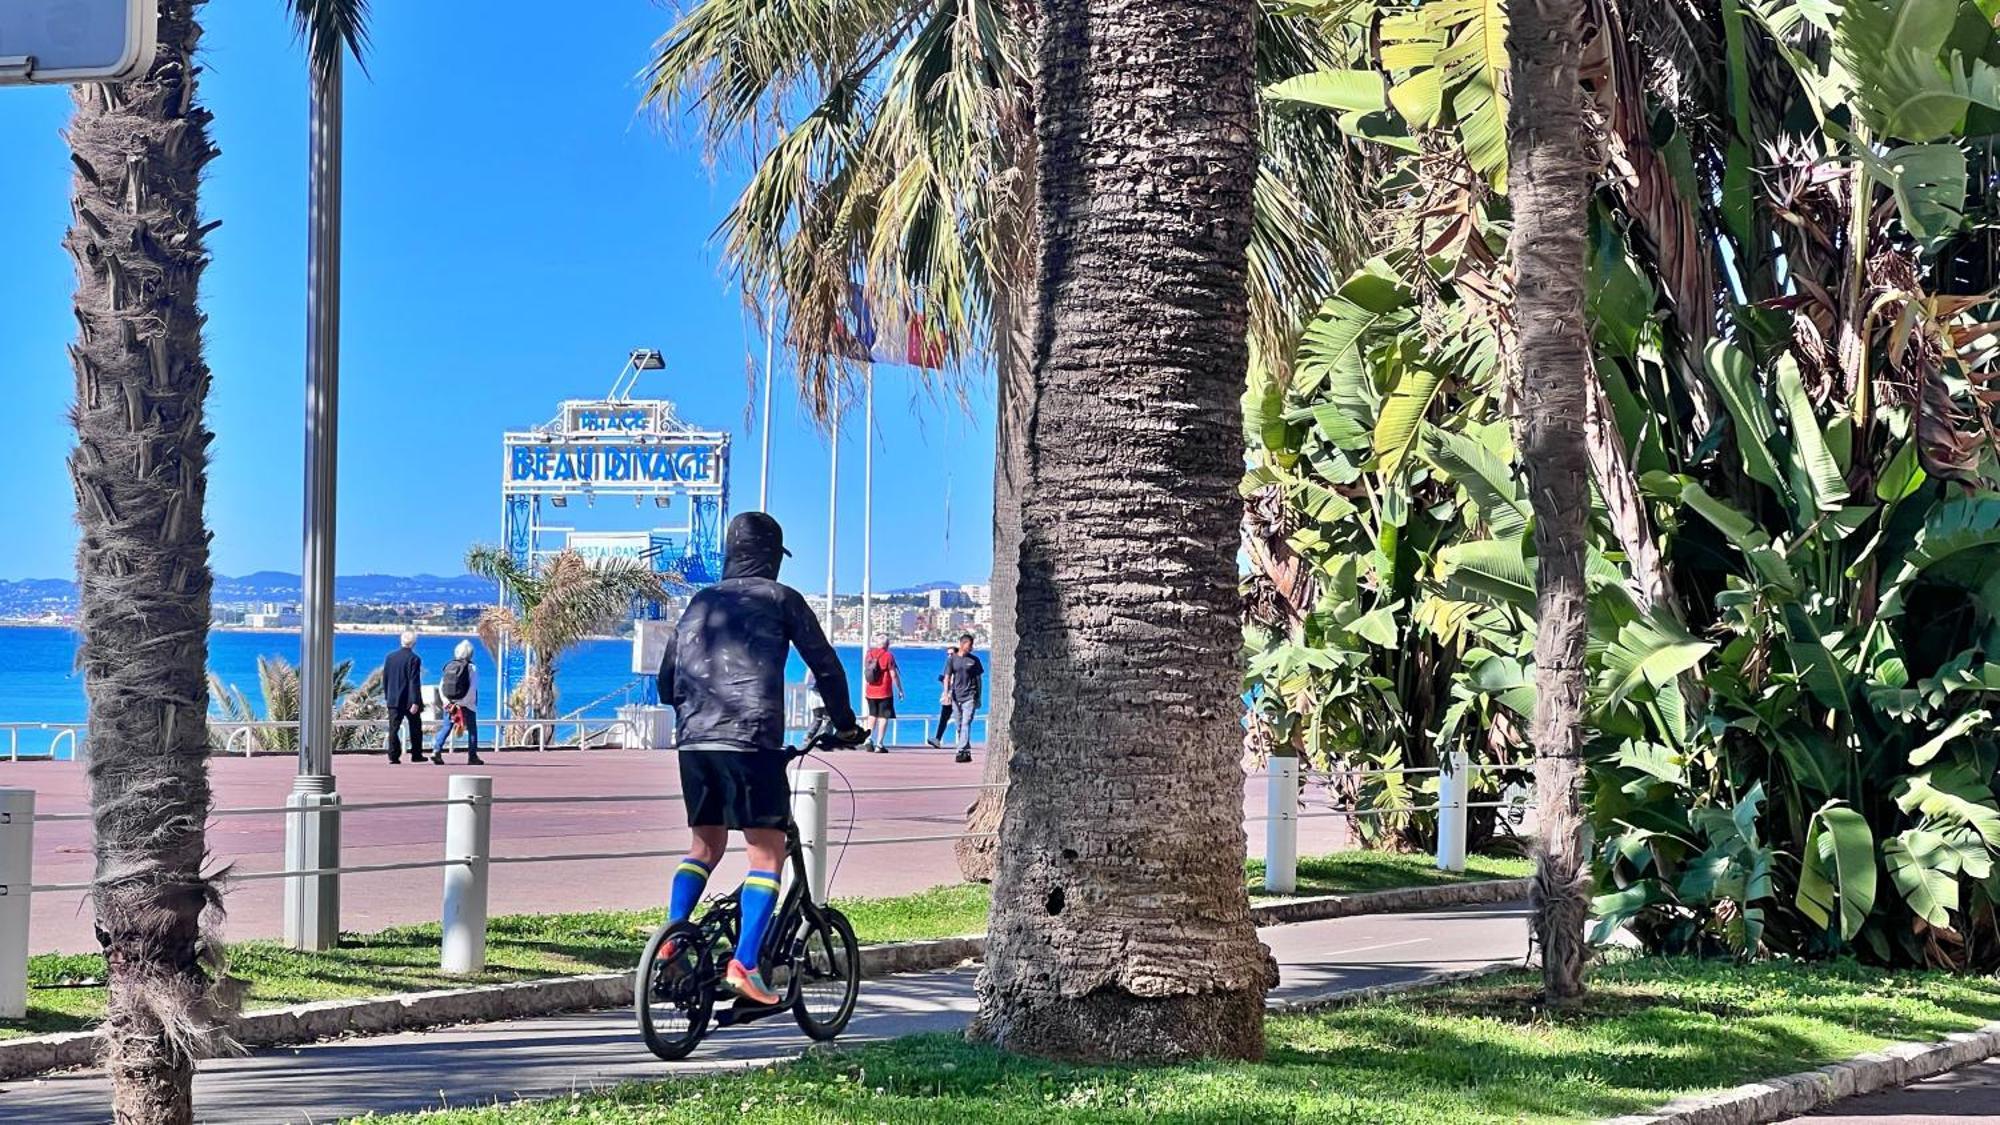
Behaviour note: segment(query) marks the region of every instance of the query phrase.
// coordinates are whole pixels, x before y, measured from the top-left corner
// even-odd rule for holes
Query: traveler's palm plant
[[[1987,576],[2000,561],[2000,419],[1996,419],[1993,138],[2000,135],[2000,39],[1979,5],[1961,0],[1849,0],[1840,6],[1756,0],[1710,15],[1696,4],[1620,2],[1591,7],[1587,73],[1608,159],[1588,215],[1590,517],[1587,747],[1603,919],[1659,948],[1822,954],[1848,949],[1878,962],[1990,967],[2000,955],[1993,860],[2000,851],[2000,737],[1989,718],[2000,706],[2000,606]],[[1508,352],[1515,335],[1502,252],[1515,204],[1487,148],[1486,107],[1508,60],[1488,50],[1500,7],[1477,0],[1339,5],[1339,18],[1357,31],[1355,65],[1324,77],[1344,129],[1417,150],[1392,162],[1383,197],[1384,260],[1346,286],[1309,327],[1297,378],[1257,380],[1247,404],[1254,482],[1279,488],[1275,535],[1252,552],[1305,612],[1301,629],[1259,631],[1256,678],[1273,731],[1337,758],[1373,743],[1386,715],[1427,716],[1397,728],[1406,743],[1512,745],[1533,703],[1535,548],[1511,419],[1519,410],[1468,345]]]
[[[177,1123],[192,1120],[192,1074],[219,1021],[211,983],[221,947],[202,930],[202,916],[220,901],[205,873],[205,823],[209,806],[206,659],[212,583],[204,511],[209,434],[203,416],[210,375],[203,356],[198,287],[208,259],[199,190],[206,164],[218,154],[208,132],[212,115],[196,95],[200,0],[158,0],[158,49],[146,74],[126,83],[76,86],[67,137],[72,150],[73,223],[65,240],[76,266],[73,424],[78,438],[69,460],[78,511],[79,661],[89,705],[89,755],[97,874],[92,894],[109,973],[104,1062],[114,1081],[110,1114],[120,1122]],[[288,0],[315,57],[324,60],[361,47],[365,0]]]
[[[643,563],[614,559],[592,562],[572,551],[561,551],[528,570],[497,548],[477,546],[467,553],[467,570],[496,582],[503,603],[485,610],[476,627],[483,644],[498,658],[504,644],[520,645],[527,654],[527,666],[509,701],[516,714],[536,721],[555,718],[557,702],[556,675],[559,659],[578,643],[615,626],[637,601],[663,601],[669,594],[666,578]]]

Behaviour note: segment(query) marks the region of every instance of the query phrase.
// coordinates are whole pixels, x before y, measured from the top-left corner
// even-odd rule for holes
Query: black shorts
[[[789,821],[790,794],[784,754],[776,749],[743,751],[679,750],[681,779],[689,826],[694,827],[720,826],[737,830],[749,828],[784,828]]]
[[[867,698],[865,702],[867,715],[872,718],[894,719],[896,715],[893,698]]]

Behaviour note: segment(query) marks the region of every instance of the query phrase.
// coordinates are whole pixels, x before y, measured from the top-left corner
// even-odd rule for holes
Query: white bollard
[[[286,800],[286,808],[315,810],[285,814],[285,869],[294,871],[329,870],[340,866],[340,796],[332,790],[334,778],[322,775],[298,775]],[[339,874],[296,876],[284,879],[284,935],[288,947],[303,951],[327,951],[339,945]]]
[[[490,776],[454,775],[449,778],[448,797],[455,803],[446,807],[445,859],[466,861],[445,866],[442,917],[441,969],[446,973],[469,974],[484,970],[489,892],[489,857],[491,833],[492,783]]]
[[[1453,751],[1443,765],[1440,775],[1436,865],[1439,870],[1463,872],[1466,866],[1468,826],[1468,798],[1470,775],[1468,755],[1463,751]]]
[[[1267,892],[1289,894],[1295,892],[1297,887],[1299,772],[1298,757],[1273,755],[1268,759],[1267,778],[1267,807],[1265,861],[1265,888]]]
[[[28,986],[29,929],[32,894],[34,791],[26,789],[0,789],[0,1019],[22,1019],[26,1017]]]
[[[828,772],[823,770],[801,770],[796,773],[792,793],[792,815],[799,831],[811,895],[814,902],[823,906],[827,900],[828,808]]]

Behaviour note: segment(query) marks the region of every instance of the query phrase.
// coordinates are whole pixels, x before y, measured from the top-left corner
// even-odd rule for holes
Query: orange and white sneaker
[[[747,968],[733,957],[726,968],[725,982],[727,987],[741,997],[763,1006],[776,1006],[781,1000],[766,984],[760,971]]]

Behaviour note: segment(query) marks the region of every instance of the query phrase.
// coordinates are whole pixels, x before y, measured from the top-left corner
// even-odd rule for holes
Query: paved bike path
[[[329,1122],[353,1115],[479,1104],[606,1086],[624,1081],[759,1065],[797,1056],[808,1042],[787,1016],[713,1033],[684,1063],[662,1064],[644,1049],[629,1011],[609,1011],[471,1025],[258,1051],[245,1058],[210,1060],[195,1081],[198,1120],[221,1123]],[[1524,958],[1530,917],[1525,904],[1514,903],[1419,914],[1365,916],[1265,928],[1259,932],[1281,963],[1281,985],[1271,996],[1273,1003],[1296,1002]],[[856,1018],[839,1041],[845,1045],[915,1033],[963,1029],[974,1010],[974,969],[961,969],[866,980]],[[0,1086],[0,1121],[78,1125],[106,1121],[110,1086],[100,1072],[84,1072]]]

